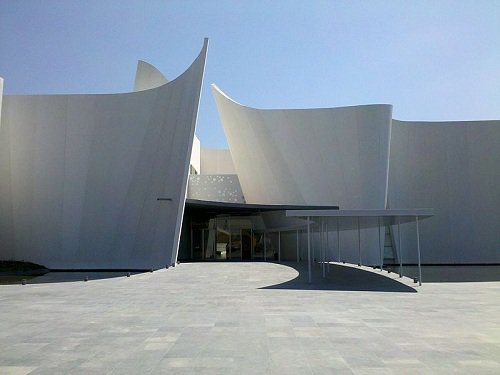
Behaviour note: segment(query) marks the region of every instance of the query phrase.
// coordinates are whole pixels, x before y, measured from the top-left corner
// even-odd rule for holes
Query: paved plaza
[[[500,374],[500,282],[464,283],[425,283],[421,286],[406,278],[400,279],[395,275],[363,268],[332,265],[326,279],[322,279],[320,266],[314,266],[314,282],[308,285],[306,270],[291,264],[236,263],[186,263],[170,269],[136,275],[96,280],[38,284],[0,286],[0,374],[330,374],[451,374]]]

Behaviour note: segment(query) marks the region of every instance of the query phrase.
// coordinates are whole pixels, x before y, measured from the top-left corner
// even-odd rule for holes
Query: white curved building
[[[12,96],[3,96],[0,136],[0,253],[2,259],[24,260],[42,264],[53,269],[150,269],[164,267],[176,261],[187,186],[188,173],[208,44],[206,39],[202,50],[189,68],[177,78],[169,82],[153,67],[143,62],[139,62],[134,92],[117,94]]]
[[[420,243],[423,264],[500,264],[500,121],[426,123],[393,120],[391,105],[382,104],[320,109],[255,109],[238,104],[214,86],[213,93],[230,150],[205,150],[194,134],[208,44],[208,40],[191,66],[179,77],[169,82],[154,66],[140,60],[138,64],[133,93],[86,95],[2,96],[2,79],[0,83],[0,260],[26,260],[54,269],[157,269],[181,260],[276,260],[341,261],[372,265],[391,263],[420,264]],[[401,232],[396,224],[402,219]]]
[[[371,105],[339,108],[313,109],[260,110],[240,105],[228,97],[213,84],[213,92],[234,163],[247,203],[337,205],[347,208],[385,208],[386,204],[392,110],[391,105]]]
[[[423,262],[429,264],[500,263],[500,133],[500,121],[452,122],[430,123],[393,120],[391,105],[369,105],[322,109],[255,109],[236,103],[213,84],[213,93],[244,195],[248,203],[274,203],[320,205],[337,205],[342,209],[399,209],[434,208],[435,217],[422,222]],[[377,264],[380,240],[376,229],[363,229],[360,242],[352,226],[341,234],[345,260],[355,263],[357,250],[360,245],[365,250],[364,261],[369,264]],[[406,263],[417,264],[414,226],[402,225],[402,255]],[[395,235],[397,228],[385,226],[382,239],[392,252],[392,261],[399,262],[399,242]]]
[[[431,219],[422,222],[422,245],[426,250],[423,258],[426,263],[435,264],[485,264],[500,263],[500,121],[426,122],[414,122],[393,120],[391,147],[388,203],[391,208],[406,207],[434,207],[435,216]],[[415,263],[414,227],[403,227],[403,246],[407,251],[405,260]]]

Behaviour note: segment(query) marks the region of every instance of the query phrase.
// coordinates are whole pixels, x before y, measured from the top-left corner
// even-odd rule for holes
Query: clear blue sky
[[[315,1],[311,0],[237,1],[61,0],[0,0],[0,74],[4,79],[4,94],[81,93],[128,91],[132,88],[137,59],[143,59],[158,67],[170,80],[184,71],[200,50],[204,37],[210,37],[210,43],[197,132],[205,147],[225,147],[226,143],[209,85],[215,83],[232,98],[246,105],[262,108],[289,108],[330,107],[374,103],[394,104],[393,117],[404,120],[465,120],[500,119],[500,1],[387,1]]]

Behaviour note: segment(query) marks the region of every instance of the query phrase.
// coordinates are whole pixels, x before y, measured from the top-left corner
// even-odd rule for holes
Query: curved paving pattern
[[[293,267],[269,263],[194,263],[180,265],[172,269],[113,279],[51,284],[0,286],[0,374],[194,374],[300,374],[455,373],[496,374],[500,372],[500,283],[469,283],[425,284],[414,289],[419,293],[383,292],[327,289],[324,284],[334,285],[335,277],[322,281],[316,268],[315,290],[285,289],[276,287],[302,276]],[[380,278],[370,278],[371,283]]]

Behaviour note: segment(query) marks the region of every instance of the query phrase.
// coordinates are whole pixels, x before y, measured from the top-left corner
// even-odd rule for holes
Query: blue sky
[[[4,78],[4,94],[90,93],[128,91],[132,88],[137,60],[142,59],[152,63],[171,80],[183,72],[199,52],[205,36],[210,38],[210,43],[197,132],[204,147],[225,147],[226,143],[210,88],[210,83],[215,83],[232,98],[246,105],[261,108],[290,108],[331,107],[375,103],[394,104],[393,117],[403,120],[467,120],[500,119],[500,1],[375,1],[291,1],[218,1],[48,0],[0,0],[0,76]]]

